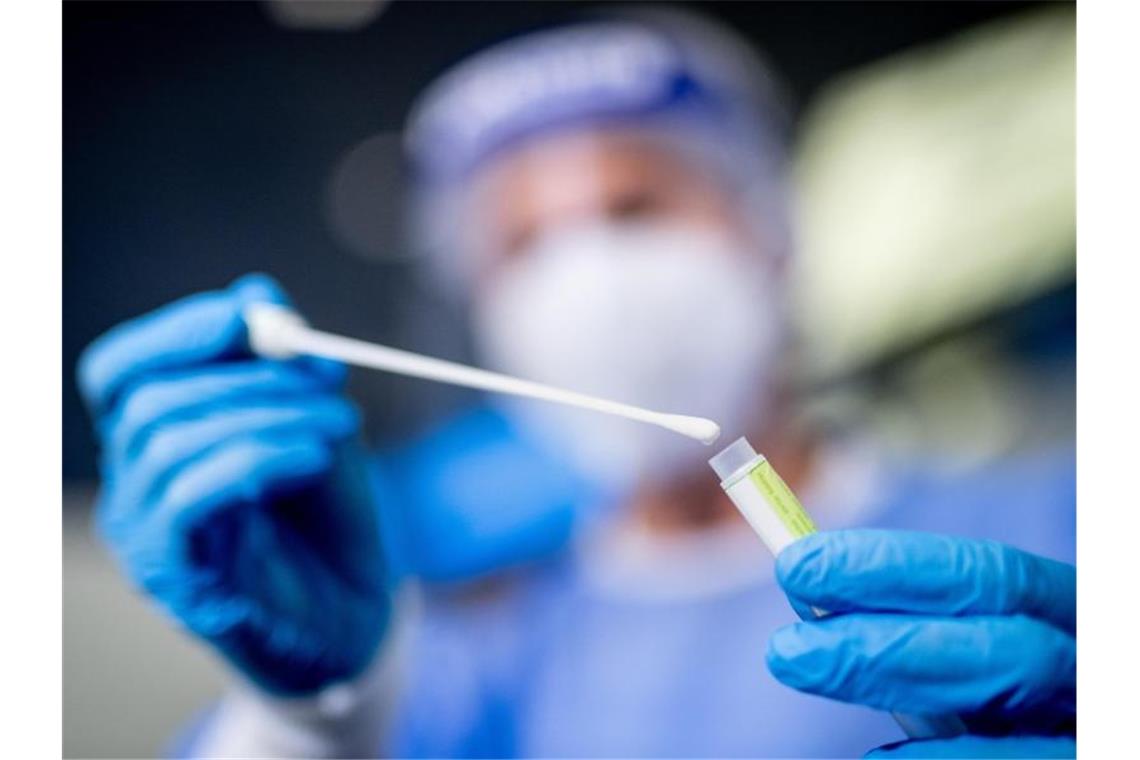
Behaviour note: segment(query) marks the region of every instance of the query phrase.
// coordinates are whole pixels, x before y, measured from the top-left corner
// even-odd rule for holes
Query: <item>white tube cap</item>
[[[759,456],[745,437],[740,437],[731,444],[709,460],[709,464],[723,482],[739,470],[753,461]]]

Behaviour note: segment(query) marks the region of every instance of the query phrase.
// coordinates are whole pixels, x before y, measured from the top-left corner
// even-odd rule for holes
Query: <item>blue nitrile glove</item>
[[[492,406],[482,405],[457,415],[418,438],[375,457],[376,490],[381,503],[389,559],[400,570],[427,582],[450,583],[467,581],[546,558],[564,548],[577,528],[606,502],[607,495],[542,446],[524,436],[510,418]]]
[[[103,481],[98,506],[98,528],[127,574],[182,624],[212,645],[259,686],[279,695],[302,695],[359,674],[370,662],[387,625],[389,602],[379,528],[356,438],[359,427],[358,413],[340,393],[346,371],[334,363],[305,359],[283,362],[257,358],[249,352],[241,308],[253,300],[285,302],[283,291],[266,276],[248,276],[223,291],[194,295],[113,329],[89,346],[79,364],[79,381],[101,439]]]
[[[960,714],[970,733],[956,738],[901,742],[874,750],[874,757],[1072,757],[1075,753],[1076,617],[1076,574],[1073,566],[1032,555],[998,543],[915,532],[876,530],[821,532],[799,540],[778,555],[777,578],[798,610],[814,607],[834,613],[828,617],[779,629],[769,640],[768,667],[779,681],[802,691],[907,714]]]

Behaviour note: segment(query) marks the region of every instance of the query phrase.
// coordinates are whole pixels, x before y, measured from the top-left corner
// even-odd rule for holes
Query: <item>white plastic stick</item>
[[[706,445],[713,443],[720,435],[720,425],[706,418],[659,412],[426,356],[312,329],[295,312],[276,304],[256,303],[246,307],[244,316],[248,329],[251,348],[260,355],[273,358],[288,358],[299,355],[315,356],[380,370],[488,391],[554,402],[613,415],[658,426],[697,440]]]

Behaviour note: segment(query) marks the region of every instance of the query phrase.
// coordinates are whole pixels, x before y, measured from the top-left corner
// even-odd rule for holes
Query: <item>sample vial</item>
[[[769,550],[775,556],[793,542],[816,531],[815,525],[794,494],[763,455],[758,454],[742,436],[708,461],[720,480],[721,486]],[[966,726],[957,715],[926,716],[892,713],[897,723],[911,739],[955,736],[966,732]],[[825,617],[828,612],[812,607],[815,618]]]
[[[711,459],[709,463],[720,479],[723,489],[774,556],[796,540],[816,531],[816,527],[796,497],[764,457],[756,452],[745,438],[741,437]]]

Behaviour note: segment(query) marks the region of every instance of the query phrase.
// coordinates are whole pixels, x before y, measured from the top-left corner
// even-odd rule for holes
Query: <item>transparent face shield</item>
[[[623,123],[576,126],[536,136],[503,149],[473,173],[451,181],[425,184],[414,194],[410,208],[412,247],[424,260],[423,273],[460,303],[468,301],[486,270],[510,254],[536,232],[592,216],[600,218],[661,218],[728,232],[740,238],[780,269],[785,267],[791,245],[787,185],[780,150],[766,151],[732,142],[693,125],[657,118],[635,126]]]

